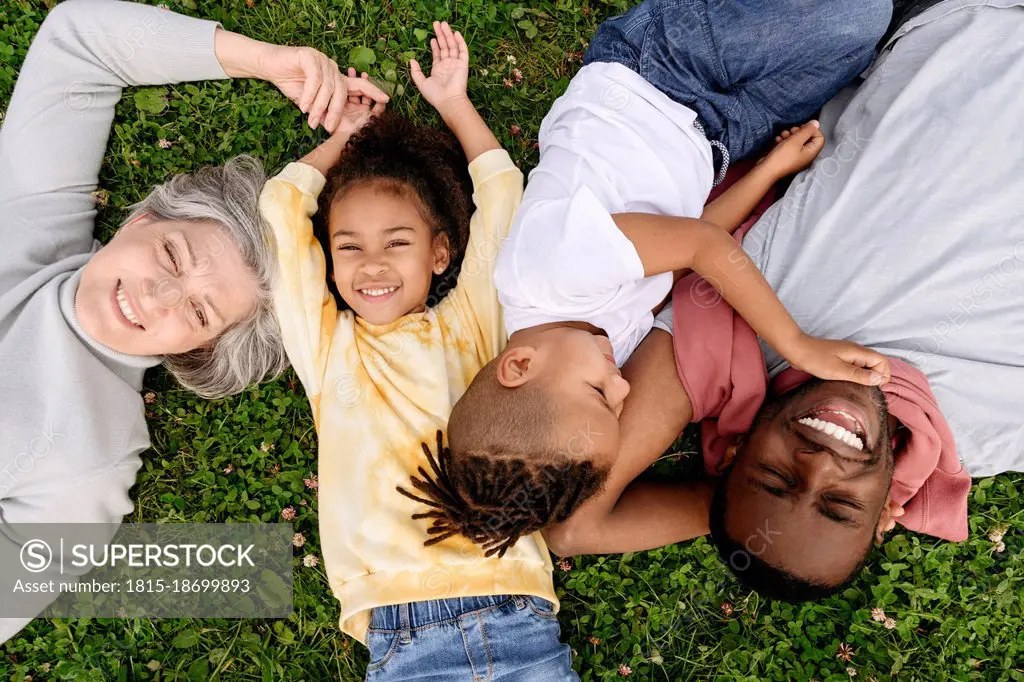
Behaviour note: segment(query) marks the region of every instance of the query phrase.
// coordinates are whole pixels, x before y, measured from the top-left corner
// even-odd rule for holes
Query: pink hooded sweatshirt
[[[693,273],[678,282],[673,292],[675,357],[679,376],[691,400],[694,421],[701,422],[704,460],[708,473],[720,474],[726,448],[733,436],[748,432],[759,409],[770,391],[773,396],[793,390],[812,377],[790,367],[769,384],[763,356],[755,331],[702,279]],[[891,498],[906,509],[897,522],[909,529],[951,541],[963,541],[968,537],[967,503],[972,481],[958,459],[953,436],[923,373],[901,360],[890,358],[892,379],[882,387],[890,413],[910,431],[901,450],[894,453],[895,467],[891,490]],[[767,196],[752,216],[735,234],[739,241],[773,199]]]

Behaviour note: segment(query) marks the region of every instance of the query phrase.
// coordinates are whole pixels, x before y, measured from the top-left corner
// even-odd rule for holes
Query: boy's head
[[[795,602],[824,597],[846,586],[860,571],[874,542],[881,542],[883,529],[891,517],[889,494],[894,462],[888,410],[881,390],[847,382],[813,380],[793,392],[770,400],[761,408],[751,433],[730,449],[728,469],[718,481],[711,509],[710,524],[712,538],[722,557],[743,584],[765,596]]]
[[[504,352],[480,371],[454,408],[449,421],[449,449],[443,457],[442,475],[413,485],[437,501],[445,495],[459,503],[434,525],[451,529],[500,554],[520,537],[566,519],[577,507],[602,487],[619,445],[618,418],[629,387],[616,367],[608,339],[574,327],[547,326],[517,332]]]
[[[415,125],[396,113],[384,112],[359,131],[348,143],[338,165],[328,174],[326,190],[322,193],[316,226],[317,236],[331,260],[331,278],[341,307],[347,307],[371,324],[384,325],[436,303],[454,284],[451,280],[467,243],[472,201],[472,189],[465,158],[455,139],[439,130]]]

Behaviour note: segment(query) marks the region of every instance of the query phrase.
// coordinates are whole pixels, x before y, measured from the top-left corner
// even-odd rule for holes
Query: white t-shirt
[[[699,218],[712,186],[714,176],[710,143],[694,128],[695,112],[672,100],[633,71],[617,63],[592,63],[582,68],[543,121],[539,135],[540,163],[530,176],[521,207],[498,256],[495,279],[508,333],[547,323],[563,321],[587,322],[608,332],[617,364],[622,365],[653,325],[652,310],[669,294],[672,284],[671,272],[647,278],[634,246],[612,220],[611,213],[636,212]]]

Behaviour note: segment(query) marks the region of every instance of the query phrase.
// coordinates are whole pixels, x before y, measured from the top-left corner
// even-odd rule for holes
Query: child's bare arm
[[[300,159],[300,163],[313,167],[326,177],[330,169],[337,164],[351,134],[344,135],[336,133]]]
[[[484,153],[491,150],[500,149],[500,144],[468,98],[461,102],[450,102],[446,108],[439,111],[444,121],[456,136],[463,148],[469,163]]]
[[[701,219],[717,226],[730,234],[736,230],[751,213],[762,199],[779,179],[774,173],[759,164],[732,185],[713,201],[705,206]]]
[[[410,61],[412,79],[423,96],[438,112],[460,142],[470,163],[485,152],[500,148],[500,144],[479,114],[467,95],[469,55],[466,43],[460,32],[453,32],[447,22],[434,22],[435,37],[431,41],[433,63],[429,77],[424,74],[417,60]]]
[[[648,276],[690,268],[699,274],[719,291],[725,300],[749,323],[752,328],[795,367],[824,379],[852,381],[867,385],[877,385],[889,379],[888,361],[883,355],[849,342],[819,339],[804,334],[777,297],[762,275],[728,233],[713,224],[701,220],[648,214],[623,213],[613,215],[613,220],[634,245]]]
[[[719,197],[705,207],[701,219],[714,224],[731,233],[739,227],[776,182],[807,167],[820,152],[824,145],[825,138],[816,119],[801,126],[792,128],[776,138],[777,144],[769,154],[759,162],[752,170],[737,181]]]
[[[560,556],[571,556],[587,554],[612,554],[649,550],[706,535],[709,531],[709,515],[714,484],[705,480],[674,482],[633,481],[624,491],[602,492],[603,499],[592,498],[563,523],[542,530],[551,551]]]
[[[754,329],[777,349],[788,347],[799,338],[801,331],[740,246],[720,227],[702,220],[643,213],[621,213],[612,215],[613,220],[633,244],[644,268],[645,277],[686,269],[694,270],[717,288],[728,303],[744,316]]]

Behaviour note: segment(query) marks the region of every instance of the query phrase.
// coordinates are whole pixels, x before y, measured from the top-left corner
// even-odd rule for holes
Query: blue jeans
[[[617,62],[629,67],[673,99],[696,111],[707,136],[724,144],[733,160],[752,154],[782,128],[807,121],[821,106],[870,65],[878,42],[886,31],[892,12],[892,0],[778,0],[773,2],[744,0],[647,0],[624,14],[603,22],[586,53],[584,62]]]
[[[549,602],[532,596],[485,596],[428,601],[374,608],[367,641],[371,659],[367,669],[366,682],[415,680],[419,682],[484,682],[493,680],[503,682],[559,682],[580,680],[571,667],[570,648],[559,641],[559,624]]]

